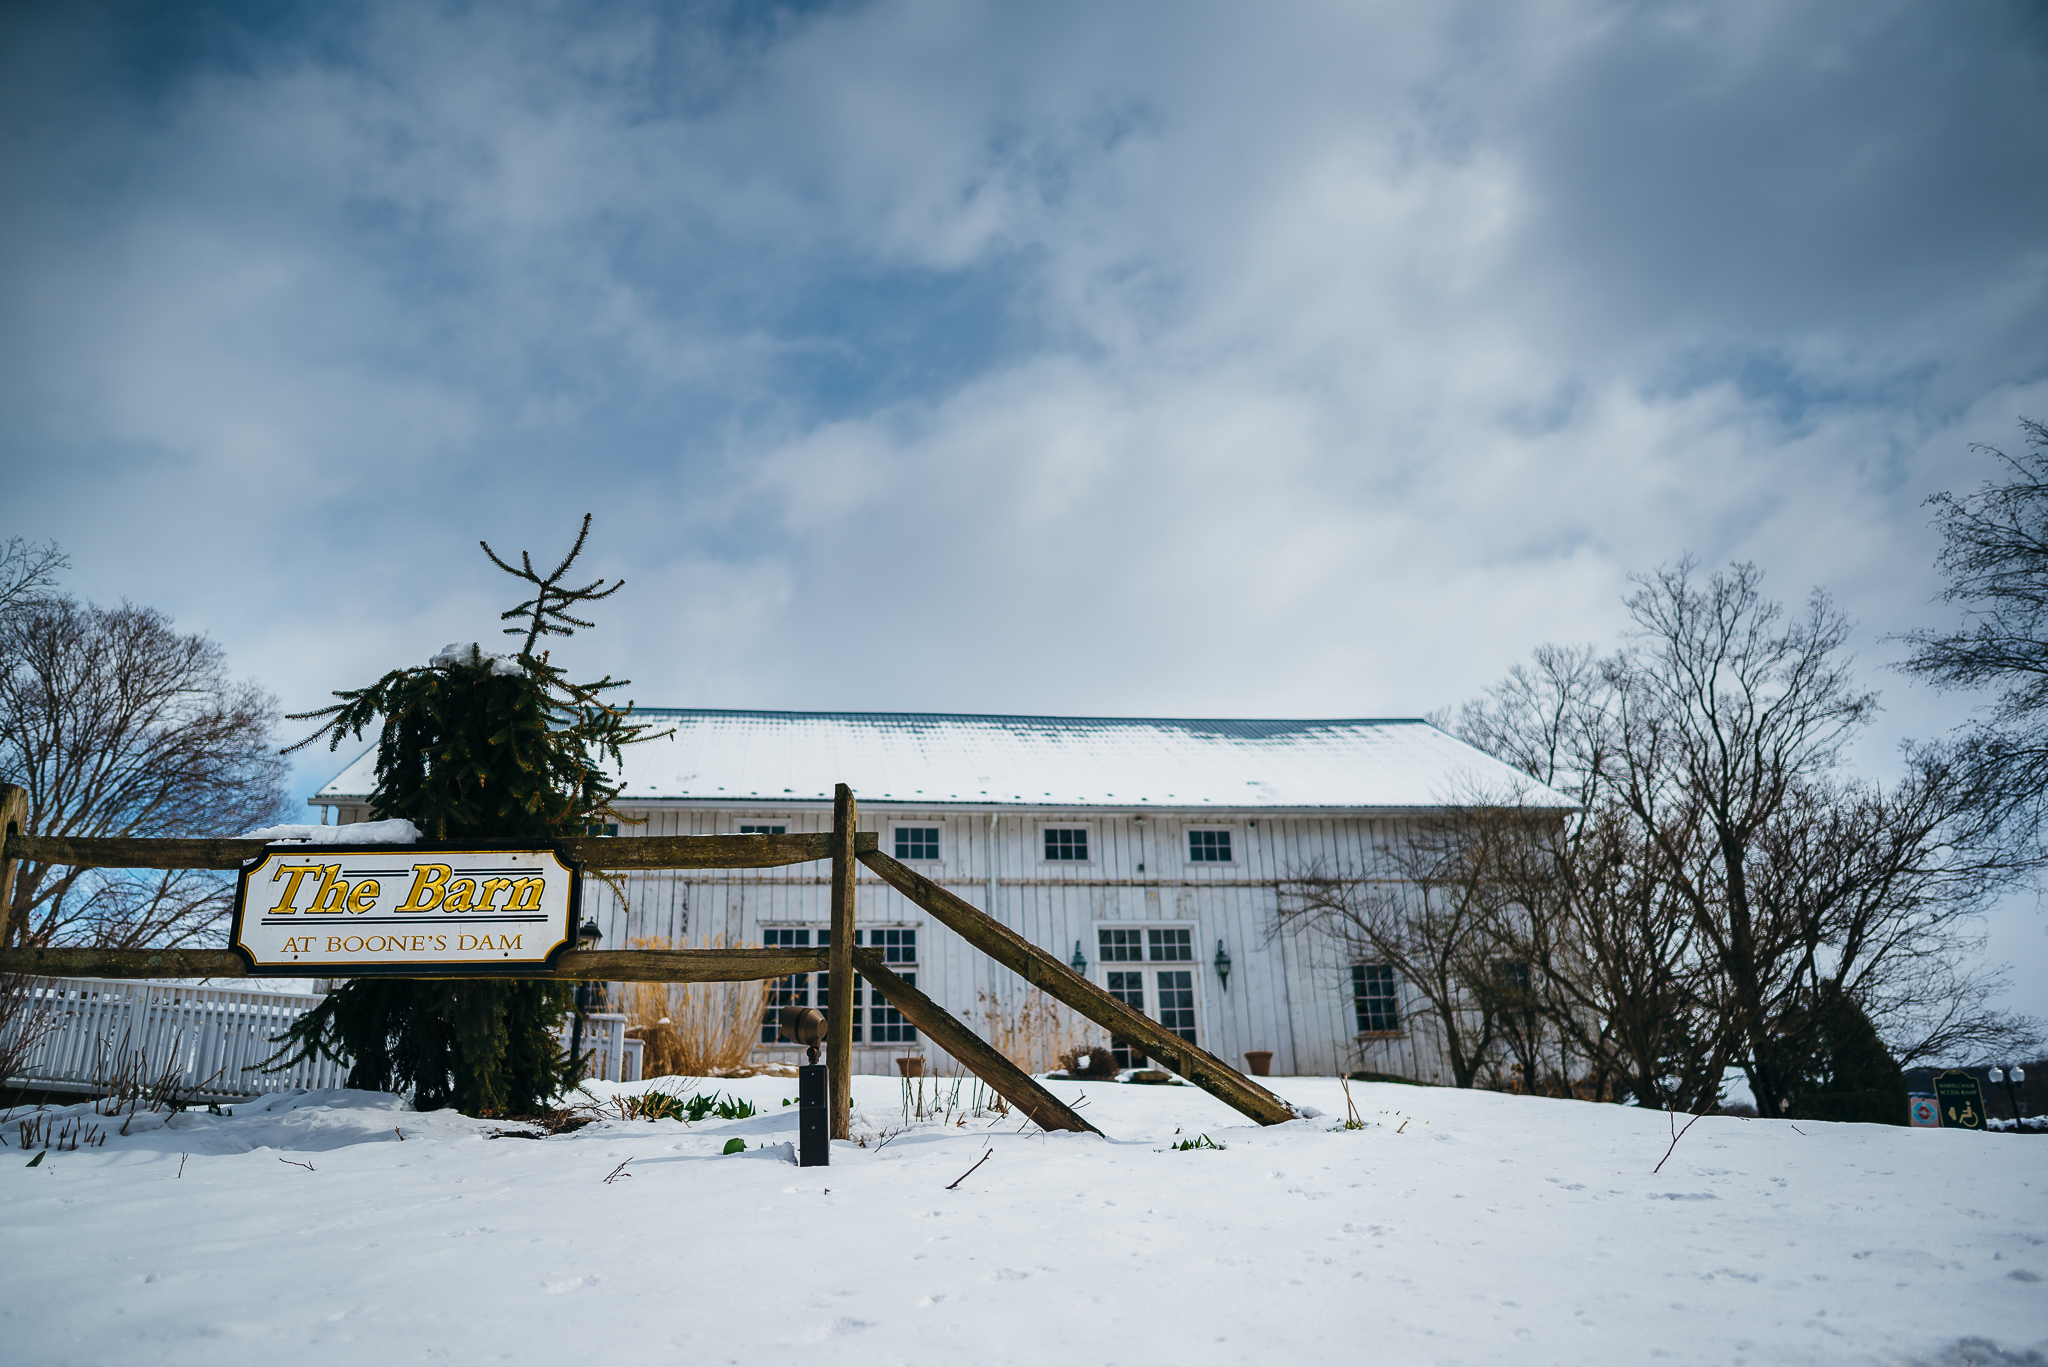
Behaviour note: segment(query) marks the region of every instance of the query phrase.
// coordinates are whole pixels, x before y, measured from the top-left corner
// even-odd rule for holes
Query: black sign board
[[[1985,1129],[1985,1109],[1979,1080],[1970,1074],[1957,1070],[1949,1070],[1937,1075],[1933,1081],[1943,1127],[1981,1130]]]

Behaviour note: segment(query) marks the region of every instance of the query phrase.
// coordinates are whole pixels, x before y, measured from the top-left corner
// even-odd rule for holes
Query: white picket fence
[[[278,1050],[273,1040],[319,1001],[319,997],[303,994],[142,981],[59,978],[41,980],[38,994],[57,1023],[13,1085],[103,1093],[118,1070],[147,1083],[174,1068],[199,1101],[233,1100],[285,1089],[341,1087],[348,1067],[323,1059],[310,1060],[273,1074],[261,1069]]]
[[[195,1101],[229,1101],[281,1090],[342,1087],[349,1066],[319,1057],[270,1074],[261,1068],[278,1050],[273,1040],[321,1000],[317,995],[143,981],[57,978],[41,980],[37,992],[56,1024],[18,1077],[4,1079],[9,1086],[93,1093],[105,1092],[117,1069],[151,1082],[174,1066]],[[615,1081],[638,1081],[641,1043],[625,1037],[626,1017],[615,1012],[585,1015],[583,1043],[589,1077]],[[559,1033],[565,1053],[569,1046],[569,1022]]]
[[[627,1018],[623,1013],[587,1012],[583,1018],[582,1048],[586,1061],[585,1078],[618,1082],[641,1081],[642,1040],[626,1038]],[[557,1032],[565,1053],[570,1049],[572,1020],[566,1019]]]

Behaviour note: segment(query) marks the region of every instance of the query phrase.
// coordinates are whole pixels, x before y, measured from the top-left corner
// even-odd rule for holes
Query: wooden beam
[[[831,858],[834,836],[821,834],[658,837],[578,837],[559,841],[566,852],[590,866],[611,870],[768,868]],[[9,834],[3,849],[7,861],[24,858],[43,863],[94,867],[234,870],[274,848],[267,841],[242,839],[115,839],[50,837]],[[365,845],[353,847],[367,853],[404,853],[416,847],[404,845]],[[527,842],[452,842],[488,848],[534,848]],[[856,840],[856,852],[878,848],[875,833],[861,833]]]
[[[806,949],[699,949],[695,950],[651,950],[565,951],[554,969],[503,976],[579,980],[667,982],[748,981],[822,971],[827,963],[827,951]],[[240,954],[223,949],[131,949],[45,948],[0,950],[0,973],[19,973],[50,977],[93,977],[136,979],[200,977],[264,980],[248,971]],[[309,968],[302,976],[319,976],[318,968]],[[415,976],[432,977],[431,969]]]
[[[881,954],[871,949],[855,950],[855,961],[871,990],[877,990],[920,1031],[1043,1129],[1100,1133],[1095,1128],[1013,1062],[992,1047],[940,1005],[886,967]]]
[[[0,853],[0,948],[27,939],[29,928],[25,915],[17,926],[13,911],[13,899],[19,858],[9,854]],[[0,784],[0,851],[26,828],[28,816],[28,797],[24,788],[11,784]]]
[[[843,783],[836,785],[831,855],[832,863],[829,963],[831,982],[826,1038],[828,1097],[831,1107],[831,1138],[850,1139],[850,1092],[852,1072],[852,1025],[854,1006],[852,987],[852,956],[855,928],[856,857],[859,849],[855,836],[857,808],[851,789]]]
[[[1166,1062],[1179,1075],[1261,1124],[1279,1124],[1299,1117],[1290,1105],[1204,1050],[1184,1040],[1117,999],[990,916],[878,850],[859,857],[871,869],[971,945],[1118,1037],[1142,1045],[1146,1054]]]

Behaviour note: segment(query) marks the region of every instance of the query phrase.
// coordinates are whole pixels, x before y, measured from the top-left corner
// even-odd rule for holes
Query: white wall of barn
[[[1380,854],[1400,818],[1353,815],[1270,815],[1253,812],[1107,813],[1092,809],[940,809],[863,803],[858,824],[891,853],[897,826],[938,827],[940,858],[912,866],[1066,963],[1078,944],[1096,984],[1106,982],[1097,931],[1108,924],[1186,927],[1191,933],[1193,960],[1172,966],[1193,973],[1199,1044],[1239,1067],[1247,1050],[1271,1050],[1275,1074],[1324,1074],[1361,1069],[1444,1082],[1449,1073],[1426,1030],[1407,1028],[1394,1037],[1362,1038],[1356,1032],[1349,957],[1322,937],[1273,934],[1279,881],[1312,866],[1380,871]],[[583,903],[610,949],[650,936],[694,946],[720,935],[726,944],[761,942],[769,926],[821,927],[828,923],[829,867],[821,863],[762,870],[655,872],[628,876],[626,903],[600,881],[586,880]],[[857,924],[918,929],[917,986],[977,1029],[988,998],[1015,1006],[1026,987],[863,868],[857,889]],[[743,825],[783,826],[791,833],[830,831],[828,804],[750,807],[663,803],[622,807],[621,835],[733,835]],[[888,1074],[904,1052],[921,1053],[940,1071],[947,1062],[934,1043],[858,1047],[856,1071]],[[1043,859],[1042,829],[1047,825],[1088,829],[1090,860],[1059,864]],[[1229,830],[1233,859],[1227,863],[1194,862],[1187,857],[1189,830]],[[1232,960],[1226,986],[1214,965],[1219,940]],[[363,820],[361,809],[343,807],[340,820]],[[1403,1025],[1421,1024],[1404,1001]],[[1091,1040],[1105,1033],[1083,1022]]]

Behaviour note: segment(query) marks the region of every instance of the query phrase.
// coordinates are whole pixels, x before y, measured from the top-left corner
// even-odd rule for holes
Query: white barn
[[[1365,1069],[1434,1081],[1449,1080],[1428,1029],[1413,1030],[1403,988],[1384,967],[1352,963],[1327,942],[1272,934],[1280,881],[1316,862],[1371,869],[1396,828],[1465,794],[1516,786],[1518,774],[1423,720],[1168,720],[926,714],[637,709],[634,717],[672,734],[627,749],[620,808],[629,834],[670,835],[829,831],[835,782],[849,783],[859,802],[859,829],[877,832],[882,847],[1196,1043],[1235,1064],[1250,1050],[1270,1051],[1275,1074]],[[593,879],[585,899],[610,948],[644,936],[793,945],[823,944],[830,881],[824,864],[763,870],[632,875],[626,905]],[[864,944],[882,948],[938,1002],[978,1026],[989,1000],[1015,1008],[1022,985],[863,869],[856,914]],[[892,1072],[894,1057],[935,1051],[878,1000],[861,1005],[857,1072]],[[375,752],[362,756],[310,799],[344,822],[366,819]],[[812,1001],[816,984],[785,980],[778,1000]]]

